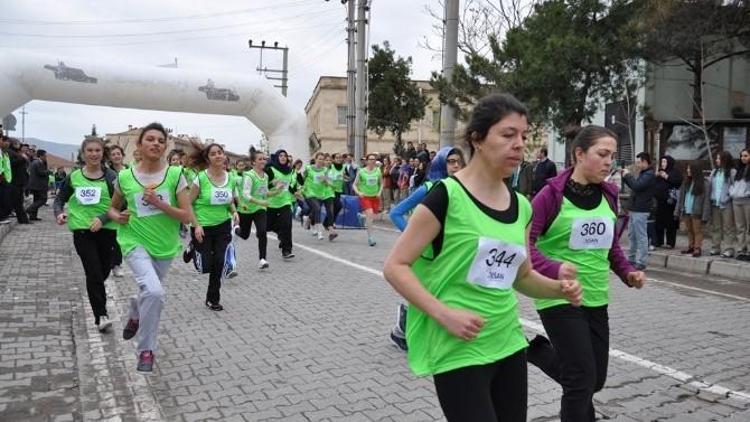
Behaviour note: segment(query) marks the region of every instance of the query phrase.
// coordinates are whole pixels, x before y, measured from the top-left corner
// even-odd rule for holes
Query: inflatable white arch
[[[306,116],[302,110],[295,107],[270,84],[259,76],[213,71],[155,67],[114,61],[100,62],[92,60],[44,55],[16,50],[1,50],[0,55],[0,116],[4,116],[30,101],[35,99],[71,103],[154,110],[244,116],[268,136],[271,152],[281,147],[296,157],[306,159],[310,156]]]

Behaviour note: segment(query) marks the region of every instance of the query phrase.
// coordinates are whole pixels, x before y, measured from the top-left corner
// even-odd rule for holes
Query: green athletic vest
[[[233,200],[235,189],[235,180],[230,173],[226,172],[226,183],[222,186],[217,186],[210,180],[205,169],[198,174],[198,180],[200,192],[193,204],[193,209],[199,224],[202,226],[207,227],[219,225],[232,218],[231,207]]]
[[[249,171],[245,171],[242,177],[241,182],[237,188],[240,193],[238,197],[239,207],[238,212],[245,214],[251,214],[261,210],[265,210],[266,207],[253,203],[244,197],[245,183],[249,183],[252,185],[250,195],[253,199],[262,200],[266,200],[268,197],[268,177],[264,171],[260,177],[258,175],[253,169]]]
[[[592,307],[608,305],[609,275],[610,262],[608,258],[614,235],[616,218],[606,199],[603,195],[600,203],[594,210],[584,210],[577,207],[564,196],[559,213],[546,232],[537,239],[536,246],[543,255],[552,260],[571,263],[577,268],[577,278],[583,287],[583,305]],[[535,299],[535,306],[539,310],[570,303],[566,300],[554,299]]]
[[[408,308],[407,326],[408,360],[413,373],[421,376],[441,373],[462,367],[492,363],[509,356],[528,346],[518,318],[517,301],[513,287],[518,269],[526,259],[526,228],[532,216],[531,204],[523,196],[511,191],[517,197],[519,212],[517,220],[510,224],[500,222],[481,211],[458,181],[449,177],[443,181],[449,198],[445,222],[442,250],[432,261],[431,265],[412,265],[412,269],[424,287],[448,307],[469,310],[484,318],[485,324],[475,339],[468,342],[452,335],[436,321],[414,306]],[[433,253],[430,244],[423,252],[420,259]]]
[[[130,213],[129,222],[118,230],[117,239],[124,257],[130,254],[136,247],[141,246],[155,259],[164,260],[173,258],[179,254],[182,248],[179,236],[179,230],[180,222],[152,206],[145,204],[142,200],[142,196],[145,189],[135,177],[132,169],[121,170],[118,176],[118,182],[120,190],[127,203],[127,208]],[[182,173],[181,167],[169,167],[167,169],[164,179],[154,190],[172,206],[177,206],[177,200],[176,193]]]
[[[9,155],[7,152],[3,152],[2,155],[2,162],[0,162],[0,164],[2,167],[2,173],[4,176],[7,183],[11,183],[12,181],[12,176],[11,165]]]
[[[292,171],[288,174],[284,174],[272,167],[271,170],[274,176],[270,183],[275,188],[277,181],[282,181],[283,185],[279,194],[269,197],[269,208],[280,208],[294,203],[294,197],[288,188],[295,185],[296,172]]]
[[[342,193],[344,186],[344,172],[345,174],[343,164],[341,170],[337,170],[333,164],[328,171],[328,176],[332,183],[332,188],[334,193]]]
[[[325,181],[327,173],[327,168],[321,168],[319,169],[311,165],[306,166],[304,186],[305,188],[305,196],[310,198],[325,199],[327,191],[327,185]]]
[[[382,174],[380,168],[375,168],[372,172],[368,172],[366,168],[361,168],[358,170],[359,176],[359,182],[357,188],[361,194],[367,197],[376,197],[380,189],[380,185],[382,182]]]
[[[88,179],[79,168],[70,174],[70,183],[73,194],[68,201],[68,212],[67,225],[70,230],[88,230],[94,218],[106,213],[110,207],[111,201],[109,186],[103,175],[101,179]],[[108,221],[103,227],[107,229],[117,230],[117,223],[114,221]]]

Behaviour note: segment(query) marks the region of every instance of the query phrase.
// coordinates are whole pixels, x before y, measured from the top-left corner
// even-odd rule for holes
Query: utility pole
[[[459,0],[445,0],[444,41],[443,45],[444,49],[443,54],[443,77],[450,81],[457,61],[458,24],[459,22]],[[451,107],[446,104],[441,104],[440,147],[453,146],[455,139],[456,111]]]
[[[354,149],[355,159],[358,160],[363,157],[366,139],[367,99],[366,85],[368,76],[366,67],[368,48],[366,44],[366,24],[367,26],[366,13],[368,8],[368,0],[358,0],[357,9],[356,31],[357,35],[357,55],[356,78],[355,97],[356,105],[355,134],[355,142]]]
[[[256,69],[260,74],[271,73],[280,73],[282,77],[272,77],[266,76],[266,78],[270,80],[281,81],[281,85],[275,85],[273,86],[281,88],[283,96],[287,97],[288,79],[288,47],[278,47],[279,42],[274,42],[274,46],[266,46],[266,40],[261,41],[261,45],[253,45],[253,41],[251,38],[248,43],[250,49],[260,49],[260,64]],[[280,50],[283,54],[283,62],[282,69],[270,69],[266,67],[263,67],[263,49],[276,50]]]
[[[356,54],[355,49],[355,0],[343,0],[347,2],[347,37],[348,55],[347,78],[347,114],[346,118],[347,128],[347,152],[354,155],[355,149],[355,118],[356,114],[355,77],[356,72],[355,63]]]
[[[22,137],[22,142],[25,142],[25,116],[30,113],[25,111],[25,107],[26,106],[22,107],[22,111],[20,113],[22,117],[22,134],[21,139]]]

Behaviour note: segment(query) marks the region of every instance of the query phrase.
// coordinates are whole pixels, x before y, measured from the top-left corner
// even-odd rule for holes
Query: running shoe
[[[115,265],[112,270],[112,274],[116,277],[120,278],[124,276],[124,273],[120,265]]]
[[[269,265],[268,261],[264,259],[260,259],[258,267],[261,270],[266,269],[270,266]]]
[[[104,316],[96,317],[95,323],[99,332],[102,333],[106,333],[111,326],[112,324],[107,315],[102,315]]]
[[[282,257],[284,260],[288,260],[294,258],[295,256],[295,254],[291,252],[282,252]]]
[[[3,225],[10,224],[11,220],[7,218],[0,220],[0,225]]]
[[[375,246],[376,244],[376,242],[372,236],[368,236],[368,245],[371,246]]]
[[[238,271],[236,269],[232,269],[227,275],[227,279],[231,279],[236,277],[238,275]]]
[[[407,313],[408,311],[407,305],[403,303],[400,303],[397,309],[397,328],[403,336],[405,336],[406,330]]]
[[[726,258],[732,258],[734,255],[734,251],[730,249],[728,249],[721,253],[721,257]]]
[[[323,240],[324,238],[324,236],[322,232],[318,231],[316,235],[318,240]]]
[[[338,235],[337,233],[330,233],[328,237],[329,241],[332,241],[339,236]]]
[[[303,225],[305,230],[310,230],[311,225],[309,216],[305,216],[307,215],[303,216]]]
[[[390,334],[390,339],[392,343],[393,344],[398,348],[403,351],[408,351],[408,348],[407,343],[405,338],[398,336],[392,332]]]
[[[212,311],[223,311],[224,309],[222,305],[218,303],[214,303],[209,301],[206,301],[205,304],[208,309]]]
[[[123,331],[122,335],[124,340],[128,340],[134,337],[138,331],[139,325],[139,320],[133,319],[129,319]]]
[[[138,358],[137,372],[149,374],[153,372],[154,356],[151,350],[141,351]]]
[[[192,241],[190,242],[188,246],[183,253],[183,260],[185,263],[189,263],[194,257],[195,252]]]

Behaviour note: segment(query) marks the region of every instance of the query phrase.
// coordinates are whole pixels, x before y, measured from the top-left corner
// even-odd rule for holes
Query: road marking
[[[685,289],[692,290],[714,295],[733,299],[750,302],[750,299],[740,296],[715,291],[696,287],[681,284],[652,278],[648,278],[648,281],[650,281],[664,284],[679,288],[683,288]]]
[[[662,365],[639,357],[617,349],[610,349],[609,354],[614,357],[640,366],[704,391],[730,398],[734,398],[750,402],[750,394],[738,391],[731,390],[718,384],[709,384],[699,380],[698,378],[692,375],[667,366]],[[328,259],[379,277],[383,277],[382,272],[372,268],[345,260],[336,256],[296,242],[292,243],[299,248]],[[528,328],[540,333],[545,333],[543,326],[539,323],[522,318],[519,318],[522,324]],[[748,300],[737,296],[709,291],[697,288],[692,288],[695,290],[703,291],[724,296]],[[652,280],[659,282],[670,284],[675,283],[666,282],[658,280]],[[674,284],[680,287],[685,287],[680,285]]]

